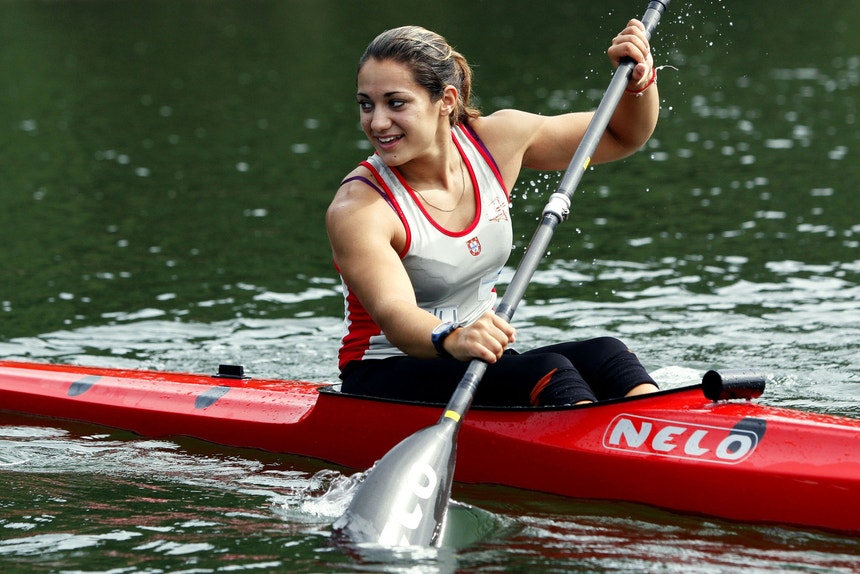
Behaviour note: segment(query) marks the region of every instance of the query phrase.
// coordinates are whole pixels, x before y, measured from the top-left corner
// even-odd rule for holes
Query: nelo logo
[[[708,426],[623,414],[616,416],[607,428],[603,438],[603,446],[609,449],[725,464],[736,464],[748,457],[755,449],[759,441],[759,435],[751,430]]]

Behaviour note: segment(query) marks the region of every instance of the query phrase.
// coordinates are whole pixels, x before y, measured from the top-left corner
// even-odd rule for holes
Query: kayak
[[[860,419],[819,414],[758,404],[754,399],[763,391],[764,379],[708,372],[702,383],[643,396],[585,405],[558,407],[471,408],[459,436],[455,480],[464,483],[495,484],[577,498],[640,503],[673,511],[744,522],[789,525],[860,536]],[[213,375],[0,361],[0,407],[3,411],[85,422],[132,431],[146,437],[188,436],[219,444],[307,456],[352,469],[368,469],[400,440],[438,421],[443,405],[373,399],[342,393],[337,385],[289,380],[248,378],[240,366],[223,366]]]

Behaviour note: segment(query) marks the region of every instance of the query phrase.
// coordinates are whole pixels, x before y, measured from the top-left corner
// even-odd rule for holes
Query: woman
[[[343,181],[327,212],[327,226],[335,263],[344,283],[347,328],[338,357],[345,392],[400,399],[446,402],[473,357],[490,364],[474,398],[475,405],[550,405],[573,404],[656,391],[656,386],[636,357],[618,339],[606,338],[558,344],[519,354],[508,347],[515,341],[516,329],[494,314],[495,282],[512,249],[512,231],[508,209],[509,195],[522,167],[544,170],[566,170],[591,118],[590,111],[549,117],[513,110],[501,110],[486,116],[470,105],[471,71],[466,60],[439,35],[414,25],[385,31],[368,46],[358,65],[357,90],[361,127],[377,152],[351,172]],[[628,87],[592,159],[593,164],[630,156],[648,140],[656,124],[659,106],[652,58],[642,23],[632,19],[607,50],[615,67],[626,56],[637,62]]]

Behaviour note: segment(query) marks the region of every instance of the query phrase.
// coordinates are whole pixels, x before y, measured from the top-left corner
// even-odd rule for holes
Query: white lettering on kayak
[[[416,501],[414,509],[410,511],[403,510],[397,511],[385,525],[377,542],[384,545],[397,545],[408,546],[410,541],[404,532],[401,536],[402,529],[413,530],[419,526],[423,517],[423,512],[420,501]],[[409,491],[419,499],[426,500],[431,497],[435,489],[438,479],[434,469],[429,465],[423,462],[417,462],[411,466],[407,479]]]
[[[702,425],[677,421],[666,420],[627,414],[623,414],[615,417],[606,429],[603,440],[603,446],[608,449],[725,464],[735,464],[747,458],[754,450],[758,443],[758,435],[749,430]]]

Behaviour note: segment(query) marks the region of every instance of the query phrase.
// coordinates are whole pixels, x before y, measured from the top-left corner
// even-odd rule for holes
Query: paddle
[[[353,542],[377,543],[386,546],[436,546],[441,542],[450,495],[456,459],[456,441],[463,417],[470,406],[479,383],[487,368],[487,362],[475,359],[470,364],[437,423],[417,432],[400,442],[370,469],[344,514],[334,523],[334,529]],[[552,194],[543,212],[542,220],[495,312],[509,322],[531,279],[546,251],[556,228],[568,215],[571,198],[624,92],[636,62],[628,58],[619,65],[556,192]],[[670,0],[650,1],[642,20],[649,38]]]

